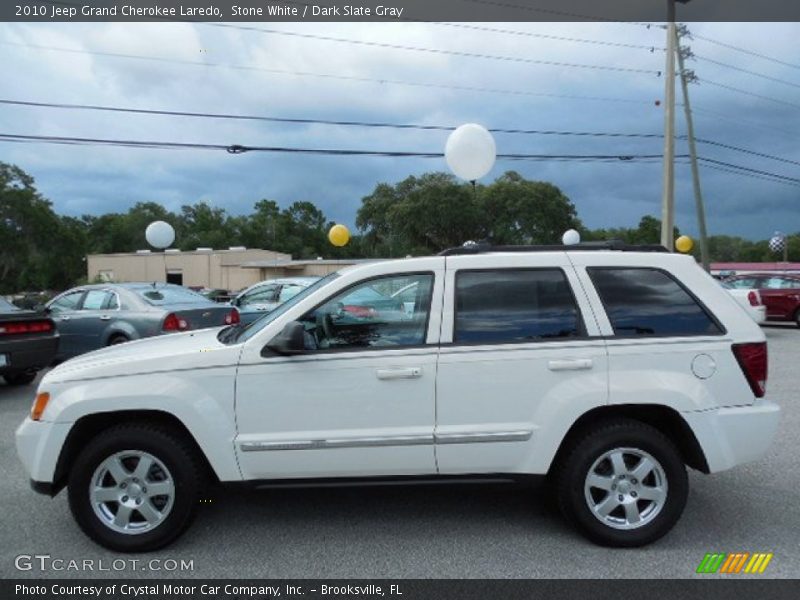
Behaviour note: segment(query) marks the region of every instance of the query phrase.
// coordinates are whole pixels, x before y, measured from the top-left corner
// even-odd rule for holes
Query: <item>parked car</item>
[[[72,514],[87,536],[116,551],[150,551],[174,541],[189,525],[207,482],[262,484],[267,480],[339,479],[476,480],[549,475],[562,512],[589,540],[609,546],[641,546],[664,536],[678,520],[688,499],[687,466],[712,474],[764,456],[778,427],[780,408],[766,398],[767,344],[761,328],[743,316],[738,303],[688,256],[597,244],[564,248],[456,249],[443,255],[356,265],[318,280],[254,323],[138,341],[76,359],[46,373],[29,416],[16,431],[17,450],[36,491],[54,495],[66,485]],[[356,306],[364,289],[404,290],[404,309],[369,319],[342,316],[342,306]]]
[[[33,311],[23,310],[0,297],[0,374],[9,385],[23,385],[33,382],[38,371],[50,365],[55,357],[59,339],[54,323],[49,317]]]
[[[231,302],[239,311],[242,324],[249,324],[289,299],[318,280],[318,277],[291,277],[263,281],[250,286],[236,296]]]
[[[200,287],[196,289],[190,288],[208,299],[218,303],[226,303],[230,302],[232,296],[230,291],[219,288],[210,288]]]
[[[766,320],[781,321],[794,321],[800,328],[800,275],[794,274],[772,273],[741,274],[730,278],[725,281],[735,288],[753,288],[758,290],[760,297],[766,308]]]
[[[745,310],[747,313],[756,323],[761,324],[766,321],[766,308],[762,301],[758,290],[750,288],[738,288],[729,282],[722,281],[720,283]]]
[[[172,284],[154,283],[117,283],[81,286],[67,291],[56,297],[46,305],[46,310],[55,322],[61,337],[57,360],[63,360],[101,348],[157,335],[239,323],[238,312],[227,305],[218,304],[184,287]]]

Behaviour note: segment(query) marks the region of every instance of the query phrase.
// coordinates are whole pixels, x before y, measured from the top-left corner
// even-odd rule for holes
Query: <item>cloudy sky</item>
[[[0,99],[294,118],[371,121],[452,126],[473,121],[490,128],[648,134],[662,134],[664,81],[664,29],[630,24],[529,23],[456,25],[415,23],[381,24],[253,23],[252,30],[204,24],[45,24],[0,24],[4,79]],[[283,206],[297,200],[312,200],[332,219],[351,225],[362,198],[380,182],[394,183],[412,174],[448,169],[443,159],[341,157],[256,153],[229,155],[223,151],[110,148],[0,142],[0,160],[18,165],[35,177],[39,188],[61,214],[75,215],[122,211],[138,201],[158,201],[172,210],[203,199],[234,214],[247,213],[258,198],[272,198]],[[799,179],[800,145],[800,24],[693,23],[691,33],[748,50],[748,54],[697,37],[690,46],[698,58],[688,64],[702,81],[691,88],[698,137],[784,159],[778,160],[708,144],[698,146],[701,157]],[[442,152],[448,132],[205,119],[17,106],[0,104],[0,133],[216,144]],[[498,161],[487,182],[508,169],[558,185],[573,201],[589,227],[634,226],[643,214],[660,215],[662,162],[544,162]],[[800,231],[800,187],[711,168],[706,162],[701,170],[710,233],[764,239],[775,230]],[[662,153],[662,139],[497,133],[498,153],[634,155]],[[677,166],[676,221],[683,232],[695,233],[696,225],[689,166]],[[512,61],[395,49],[294,36],[285,32],[524,59]],[[553,66],[526,62],[531,60],[590,65],[603,68]],[[551,39],[541,35],[605,42],[597,44]],[[681,108],[676,117],[679,135],[686,131]],[[678,141],[677,153],[687,153],[686,142]],[[109,54],[156,58],[126,58]]]

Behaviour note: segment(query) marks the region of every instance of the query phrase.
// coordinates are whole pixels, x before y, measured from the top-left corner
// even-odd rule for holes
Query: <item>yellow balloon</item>
[[[337,247],[343,247],[350,241],[350,233],[347,227],[340,224],[336,224],[329,230],[328,237],[331,244]]]
[[[687,253],[691,251],[693,247],[693,240],[689,236],[683,235],[678,238],[675,242],[675,247],[679,252],[683,253]]]

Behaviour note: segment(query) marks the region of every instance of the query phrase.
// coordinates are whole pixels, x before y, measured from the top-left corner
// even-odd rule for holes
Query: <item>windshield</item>
[[[243,342],[250,338],[267,325],[272,322],[278,317],[300,302],[305,298],[330,282],[339,277],[339,272],[333,272],[304,289],[285,302],[263,316],[244,327],[236,326],[224,329],[220,333],[218,339],[224,343],[228,343]],[[236,335],[229,335],[230,331],[237,331]]]
[[[158,306],[162,305],[181,304],[202,304],[207,305],[210,301],[206,297],[180,286],[172,285],[165,285],[165,286],[141,288],[135,289],[136,293],[150,304]]]

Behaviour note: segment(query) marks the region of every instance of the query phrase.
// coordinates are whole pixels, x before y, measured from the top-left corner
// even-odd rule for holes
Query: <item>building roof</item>
[[[315,265],[335,265],[348,266],[362,263],[375,262],[389,259],[338,259],[290,260],[279,259],[275,260],[260,260],[243,262],[240,266],[242,268],[272,268],[301,269],[306,266]]]
[[[736,271],[765,272],[800,271],[800,263],[796,262],[726,262],[710,263],[710,269],[714,271]]]

